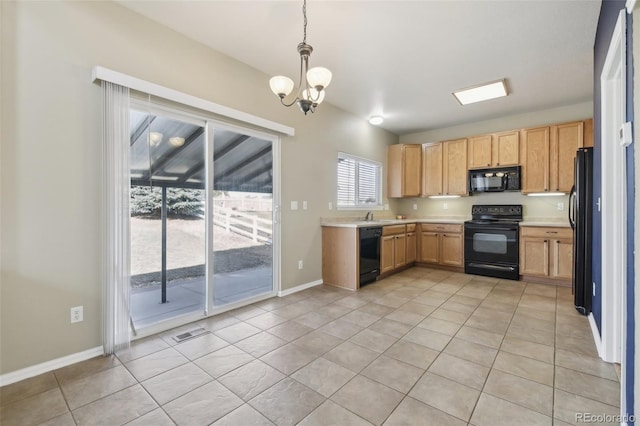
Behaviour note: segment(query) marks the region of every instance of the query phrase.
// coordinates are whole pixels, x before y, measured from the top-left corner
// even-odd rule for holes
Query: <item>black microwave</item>
[[[514,167],[469,170],[468,174],[469,190],[471,193],[486,192],[521,191],[520,170],[520,166],[512,166]]]

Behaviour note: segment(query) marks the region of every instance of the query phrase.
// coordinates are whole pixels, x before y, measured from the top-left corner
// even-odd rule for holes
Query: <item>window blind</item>
[[[337,203],[338,207],[362,207],[364,208],[381,205],[381,171],[382,167],[380,163],[373,161],[348,155],[340,152],[338,156],[337,173]]]

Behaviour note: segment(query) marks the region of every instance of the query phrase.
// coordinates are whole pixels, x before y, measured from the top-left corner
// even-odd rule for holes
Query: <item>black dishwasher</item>
[[[365,227],[359,229],[360,249],[360,257],[359,261],[360,271],[360,278],[359,282],[360,286],[375,281],[380,273],[380,241],[382,233],[382,227]]]

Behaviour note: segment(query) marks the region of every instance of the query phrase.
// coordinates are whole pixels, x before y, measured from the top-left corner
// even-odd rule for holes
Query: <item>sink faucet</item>
[[[367,213],[365,217],[365,221],[372,221],[373,219],[373,215],[371,211],[367,212]]]

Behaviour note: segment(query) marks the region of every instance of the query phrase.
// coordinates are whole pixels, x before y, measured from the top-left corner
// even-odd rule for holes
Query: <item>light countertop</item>
[[[437,223],[462,224],[471,218],[465,217],[453,218],[449,217],[445,218],[440,218],[429,217],[425,218],[392,219],[376,219],[371,221],[355,220],[346,220],[338,218],[324,220],[321,222],[321,226],[330,227],[342,227],[353,228],[372,227],[396,225],[419,223]]]
[[[564,220],[560,221],[556,220],[555,221],[551,220],[541,220],[537,219],[533,220],[526,220],[526,219],[520,223],[520,226],[539,227],[570,227],[568,220]]]
[[[419,223],[432,223],[455,224],[462,224],[471,218],[467,217],[426,217],[424,218],[392,219],[377,219],[370,221],[365,221],[352,218],[335,218],[325,219],[321,221],[321,226],[328,227],[361,228],[364,227],[372,227],[396,225]],[[570,227],[568,220],[552,220],[539,218],[525,219],[520,224],[520,226],[541,227]]]

